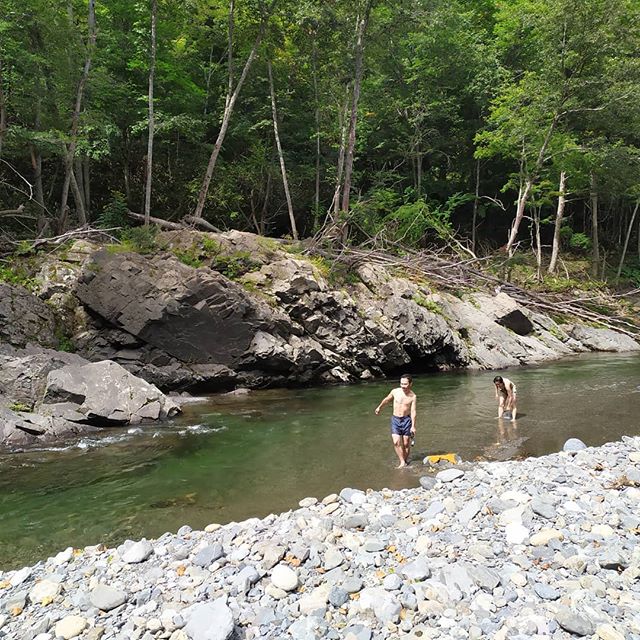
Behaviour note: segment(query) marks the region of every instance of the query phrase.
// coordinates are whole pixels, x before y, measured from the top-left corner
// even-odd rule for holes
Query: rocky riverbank
[[[345,489],[338,495],[304,499],[296,511],[193,531],[187,526],[154,540],[127,541],[115,550],[99,546],[66,550],[31,567],[0,573],[0,637],[24,640],[80,639],[90,640],[214,640],[266,638],[373,640],[388,638],[478,639],[587,638],[606,640],[640,639],[640,436],[619,442],[522,461],[464,464],[421,479],[421,488],[394,492]]]
[[[501,291],[461,291],[456,295],[442,291],[422,277],[362,259],[344,273],[344,266],[302,254],[303,246],[234,231],[220,234],[183,231],[158,233],[152,252],[121,245],[102,246],[81,240],[49,255],[31,257],[28,287],[0,282],[0,446],[19,447],[101,427],[160,419],[179,410],[163,391],[210,393],[235,389],[352,382],[397,375],[405,370],[419,372],[468,368],[492,369],[543,362],[581,351],[623,351],[640,349],[640,345],[626,334],[544,315],[520,304]]]

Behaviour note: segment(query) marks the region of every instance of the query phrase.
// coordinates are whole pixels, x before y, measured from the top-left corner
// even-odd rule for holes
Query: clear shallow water
[[[382,417],[372,412],[396,381],[303,390],[270,390],[237,397],[218,396],[203,404],[187,406],[184,416],[167,426],[115,430],[46,450],[0,455],[0,569],[28,565],[69,545],[114,544],[127,538],[154,537],[188,523],[198,529],[211,522],[227,522],[294,508],[300,498],[311,495],[321,498],[346,486],[375,489],[414,487],[424,472],[420,461],[425,454],[455,452],[465,459],[502,459],[543,454],[559,450],[568,437],[579,437],[589,445],[598,445],[628,435],[640,435],[640,354],[589,354],[541,366],[505,372],[518,385],[519,417],[517,424],[497,421],[492,382],[495,372],[466,372],[418,376],[413,385],[418,397],[417,440],[413,464],[406,470],[397,470],[389,434],[390,406]]]

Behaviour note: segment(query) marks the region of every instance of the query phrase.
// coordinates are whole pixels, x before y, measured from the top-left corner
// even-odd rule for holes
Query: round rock
[[[273,570],[271,576],[272,584],[279,589],[289,592],[295,590],[299,584],[298,574],[290,568],[284,565],[278,565]]]

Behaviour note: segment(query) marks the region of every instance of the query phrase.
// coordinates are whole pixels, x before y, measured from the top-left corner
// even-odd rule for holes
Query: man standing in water
[[[412,437],[415,437],[416,427],[416,394],[411,390],[412,382],[412,376],[408,374],[403,374],[400,380],[400,387],[392,390],[380,403],[374,413],[379,416],[380,411],[385,405],[393,400],[393,414],[391,420],[391,431],[394,448],[399,460],[398,469],[408,465]]]
[[[493,380],[495,387],[495,397],[499,400],[498,409],[498,418],[502,418],[505,411],[511,411],[511,421],[516,421],[517,408],[516,405],[517,398],[516,385],[508,379],[497,375]]]

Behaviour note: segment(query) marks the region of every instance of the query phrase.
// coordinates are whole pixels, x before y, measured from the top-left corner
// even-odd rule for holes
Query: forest
[[[584,258],[594,279],[627,278],[640,284],[640,6],[636,0],[104,0],[3,0],[0,18],[0,236],[6,246],[86,228],[122,229],[133,226],[249,231],[273,237],[333,237],[353,246],[377,241],[416,248],[451,247],[462,255],[475,257],[500,252],[511,258],[526,254],[534,260],[539,274],[559,272],[564,254]]]

